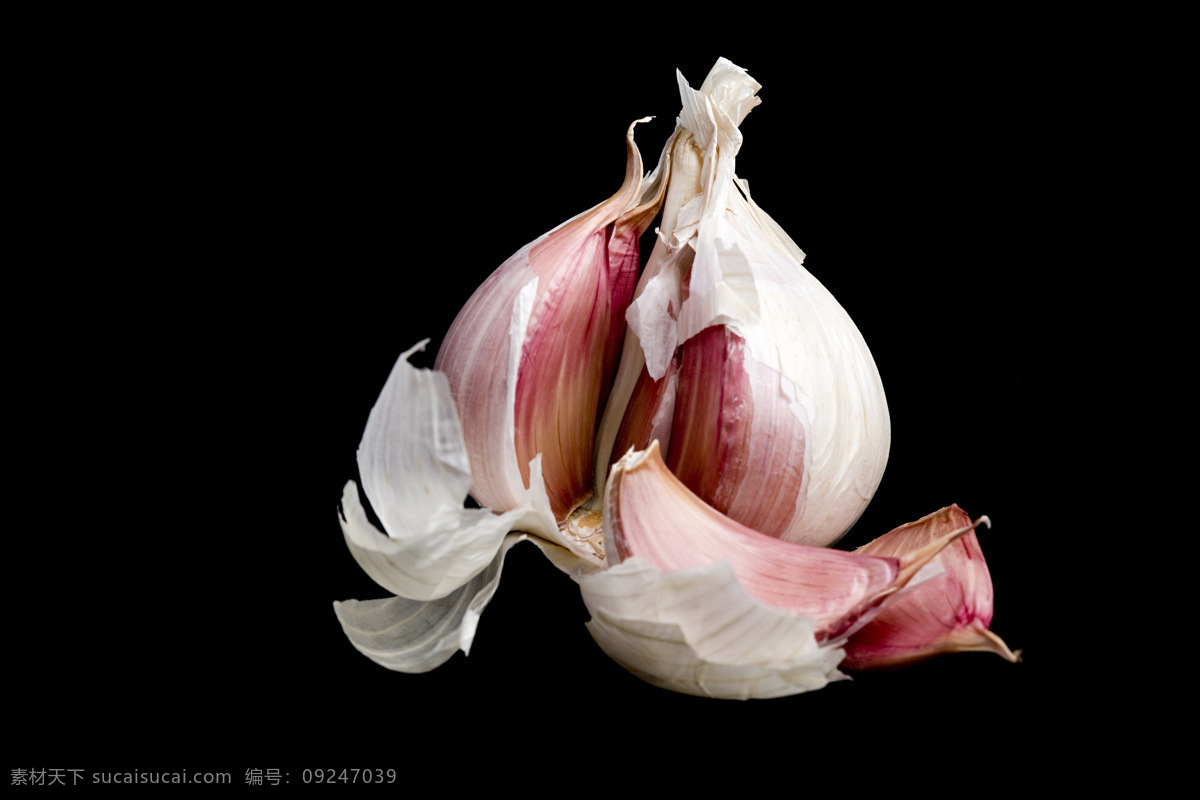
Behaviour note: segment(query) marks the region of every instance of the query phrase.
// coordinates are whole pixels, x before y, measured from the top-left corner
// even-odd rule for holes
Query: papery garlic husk
[[[639,264],[639,239],[657,213],[664,184],[658,171],[644,179],[631,124],[628,132],[625,182],[613,197],[535,240],[510,257],[476,291],[456,317],[438,353],[435,368],[447,377],[459,413],[470,459],[471,495],[482,505],[500,512],[519,506],[530,485],[529,463],[540,454],[544,482],[554,515],[561,522],[593,495],[593,444],[598,417],[613,381],[625,329],[624,316],[635,286]]]
[[[348,638],[362,653],[388,669],[418,673],[437,667],[459,650],[469,651],[478,618],[494,593],[507,550],[519,541],[530,540],[558,567],[569,574],[593,567],[588,562],[555,542],[560,533],[540,476],[540,458],[531,462],[531,486],[518,506],[498,515],[486,509],[463,508],[471,482],[469,459],[446,376],[410,365],[409,357],[425,346],[424,341],[400,356],[369,416],[357,456],[363,490],[387,533],[380,532],[370,521],[353,481],[344,487],[339,519],[347,545],[355,560],[374,581],[396,597],[334,603],[334,610]]]
[[[601,469],[630,448],[644,449],[657,438],[670,468],[701,498],[732,518],[759,531],[790,541],[823,546],[838,540],[860,516],[881,481],[890,445],[890,420],[880,376],[861,332],[829,292],[802,265],[804,253],[750,198],[747,185],[734,174],[734,160],[742,142],[738,125],[756,104],[759,85],[740,68],[722,58],[697,91],[678,76],[683,106],[670,154],[672,169],[658,240],[627,315],[630,326],[617,382],[600,432]]]
[[[938,554],[934,561],[945,570],[943,576],[920,587],[891,603],[847,641],[843,667],[852,670],[887,668],[918,662],[939,654],[958,652],[992,652],[1011,662],[1019,661],[1019,652],[1015,653],[989,629],[993,615],[993,588],[989,571],[977,536],[972,530]],[[967,512],[954,505],[897,528],[858,549],[861,554],[899,557],[922,548],[950,531],[969,523]]]
[[[905,590],[937,578],[941,569],[929,564],[941,549],[972,529],[970,522],[917,549],[898,556],[872,556],[787,542],[743,526],[701,501],[666,467],[656,442],[646,451],[630,451],[612,467],[604,497],[604,524],[609,570],[584,575],[579,582],[592,619],[588,626],[599,644],[610,656],[647,681],[686,693],[735,698],[773,696],[811,690],[837,678],[842,644]],[[785,643],[775,639],[774,626],[787,631]]]
[[[767,699],[817,690],[846,677],[837,667],[844,654],[840,647],[816,642],[813,619],[763,604],[748,594],[726,561],[689,570],[664,571],[641,559],[632,558],[605,571],[583,574],[580,579],[581,593],[591,618],[586,626],[603,651],[632,674],[653,685],[684,694],[725,699]]]

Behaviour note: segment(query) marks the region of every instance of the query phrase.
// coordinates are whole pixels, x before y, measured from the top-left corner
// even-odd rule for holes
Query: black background
[[[948,37],[916,20],[799,24],[785,46],[734,35],[720,47],[658,34],[662,20],[597,40],[497,33],[490,47],[394,22],[308,19],[230,23],[210,35],[166,25],[154,40],[98,39],[67,70],[47,56],[23,123],[35,175],[22,216],[38,246],[28,265],[38,287],[9,300],[37,320],[13,332],[13,391],[29,410],[17,430],[25,477],[12,481],[8,615],[13,767],[223,770],[328,768],[396,768],[404,777],[453,761],[455,782],[541,779],[543,769],[596,777],[645,761],[668,783],[683,758],[708,770],[853,775],[915,762],[1002,771],[1016,781],[1057,756],[1057,742],[1080,726],[1071,702],[1057,558],[1072,510],[1075,465],[1061,427],[1072,338],[1048,323],[1068,247],[1053,235],[1062,187],[1047,163],[1071,161],[1052,129],[1063,66],[1040,35],[965,24]],[[994,522],[980,537],[997,589],[993,629],[1026,658],[1016,666],[990,655],[962,654],[892,673],[859,676],[808,695],[742,704],[660,692],[626,674],[591,642],[578,590],[527,544],[514,550],[470,652],[425,675],[392,674],[358,654],[342,635],[331,602],[384,596],[346,552],[335,514],[369,410],[398,354],[427,336],[432,344],[414,363],[428,367],[453,316],[477,284],[519,246],[613,193],[623,179],[623,132],[634,118],[656,116],[636,133],[646,164],[654,163],[679,111],[675,68],[697,87],[719,55],[745,67],[765,88],[746,122],[738,169],[756,200],[807,253],[806,266],[848,309],[873,351],[888,394],[895,439],[877,498],[843,544],[850,547],[953,502]]]

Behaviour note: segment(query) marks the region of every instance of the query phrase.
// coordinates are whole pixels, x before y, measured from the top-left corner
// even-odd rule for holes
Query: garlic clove
[[[740,122],[757,102],[758,84],[739,68],[721,59],[698,91],[678,76],[683,109],[669,147],[671,170],[659,238],[626,316],[630,329],[614,392],[600,429],[601,463],[606,465],[630,448],[644,449],[657,438],[668,464],[702,499],[746,526],[791,541],[821,546],[833,543],[858,519],[881,481],[890,445],[890,418],[878,370],[860,331],[830,293],[802,265],[804,254],[750,198],[747,185],[734,174],[735,157],[741,145]]]
[[[591,444],[598,405],[611,380],[624,326],[609,324],[615,308],[619,320],[632,289],[638,263],[637,240],[657,211],[664,185],[660,168],[644,180],[631,126],[628,131],[626,182],[613,198],[571,220],[522,249],[484,283],[460,313],[438,355],[439,371],[417,370],[407,360],[424,342],[400,356],[370,416],[357,457],[364,491],[387,533],[381,532],[369,520],[352,482],[345,487],[339,519],[349,550],[368,575],[399,598],[338,606],[347,634],[356,645],[388,667],[406,670],[431,668],[470,644],[477,615],[489,600],[511,530],[530,532],[556,567],[575,576],[601,565],[603,558],[581,535],[579,523],[558,525],[592,493]],[[468,492],[494,509],[463,509]],[[420,633],[426,629],[442,631],[436,643]]]
[[[824,547],[837,541],[856,522],[877,490],[887,464],[891,437],[890,415],[879,372],[863,336],[843,307],[802,265],[804,254],[750,198],[747,185],[739,183],[740,191],[730,192],[730,212],[725,216],[736,236],[720,235],[715,242],[737,241],[752,268],[757,312],[734,326],[747,341],[747,350],[759,365],[778,374],[775,390],[784,394],[786,402],[774,401],[775,419],[784,420],[782,409],[790,409],[804,428],[804,478],[792,518],[780,538]],[[741,307],[749,307],[743,293]],[[721,264],[731,261],[722,255]]]
[[[948,532],[916,549],[894,556],[876,556],[789,543],[760,533],[726,517],[697,498],[668,469],[655,442],[646,452],[631,451],[614,466],[607,484],[604,503],[605,548],[610,566],[637,557],[664,571],[687,569],[726,561],[748,593],[763,603],[812,618],[816,640],[822,643],[843,639],[865,624],[899,591],[940,574],[940,569],[926,567],[946,544],[970,530],[970,526]]]
[[[778,537],[786,536],[799,515],[806,474],[804,469],[806,430],[803,409],[794,408],[782,377],[750,356],[743,339],[726,326],[710,326],[681,345],[662,380],[652,381],[644,369],[615,445],[622,450],[644,449],[657,438],[669,469],[692,491],[722,513],[759,532]]]
[[[726,561],[690,569],[664,571],[639,558],[631,558],[606,570],[587,574],[579,579],[582,596],[591,618],[586,627],[604,652],[633,674],[652,685],[686,694],[727,699],[773,698],[816,690],[846,677],[836,669],[844,653],[836,644],[818,644],[812,619],[765,605],[748,594]]]
[[[559,226],[518,251],[496,270],[470,298],[453,323],[437,356],[436,369],[446,375],[463,424],[472,477],[471,493],[480,504],[502,511],[519,506],[531,479],[528,464],[541,453],[544,482],[555,517],[562,522],[594,493],[593,442],[598,413],[612,383],[624,331],[623,317],[633,293],[639,264],[638,240],[658,211],[664,184],[657,172],[643,180],[641,156],[633,140],[634,122],[626,136],[627,157],[625,181],[613,197]]]
[[[845,668],[856,670],[890,667],[920,661],[942,653],[963,652],[992,652],[1011,662],[1020,661],[1019,651],[1014,652],[988,628],[992,622],[994,593],[989,571],[977,537],[972,531],[945,548],[934,560],[944,569],[944,576],[913,590],[890,604],[847,642]],[[926,546],[948,532],[969,523],[969,516],[956,504],[896,529],[859,548],[856,552],[872,555],[898,557]]]

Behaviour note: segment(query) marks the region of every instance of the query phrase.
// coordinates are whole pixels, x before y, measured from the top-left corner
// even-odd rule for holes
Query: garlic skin
[[[828,683],[847,678],[837,667],[844,654],[840,647],[816,643],[813,619],[763,604],[748,594],[727,561],[691,569],[664,571],[636,557],[603,571],[582,574],[578,582],[591,618],[585,625],[604,652],[641,680],[667,690],[703,697],[744,700],[782,697],[824,688]]]
[[[506,552],[519,541],[532,541],[561,570],[571,575],[595,567],[555,541],[560,533],[540,473],[540,457],[530,463],[531,487],[516,507],[498,515],[487,509],[463,508],[471,482],[468,453],[445,375],[411,366],[408,358],[427,344],[423,341],[400,356],[369,416],[357,456],[364,491],[387,533],[381,532],[369,521],[354,482],[346,483],[338,517],[348,549],[367,575],[396,597],[375,600],[334,602],[334,610],[350,642],[362,653],[386,668],[407,672],[424,672],[439,666],[459,650],[468,653],[480,615],[494,593]]]
[[[471,482],[467,450],[445,376],[433,371],[415,369],[408,361],[413,353],[425,347],[424,341],[401,355],[369,416],[357,456],[363,491],[387,533],[382,533],[371,524],[359,500],[356,484],[349,482],[344,488],[339,519],[350,552],[367,574],[381,586],[399,596],[425,601],[445,597],[486,569],[495,560],[504,538],[516,527],[549,537],[558,530],[541,482],[534,482],[519,504],[502,514],[463,507]],[[531,467],[536,474],[540,469],[540,460]]]
[[[759,85],[741,69],[722,58],[697,91],[678,75],[683,110],[669,148],[671,173],[658,240],[626,316],[629,329],[618,375],[600,430],[597,463],[598,475],[630,448],[641,449],[658,439],[667,464],[700,498],[744,525],[788,541],[823,546],[837,541],[860,516],[882,479],[890,445],[890,419],[879,373],[860,331],[830,293],[802,265],[804,254],[767,214],[751,201],[747,185],[734,174],[735,157],[742,143],[738,125],[756,104]]]
[[[633,140],[634,122],[626,134],[627,163],[624,184],[611,198],[538,238],[515,253],[480,286],[458,314],[438,352],[435,369],[447,377],[461,420],[470,460],[471,495],[482,505],[501,512],[521,505],[531,479],[529,464],[540,453],[544,481],[554,515],[561,522],[593,495],[592,450],[596,422],[612,382],[624,332],[624,315],[632,296],[639,266],[639,238],[659,210],[663,184],[653,176],[643,180],[641,156]]]
[[[1020,661],[1019,651],[1014,653],[1001,639],[989,630],[993,615],[993,588],[990,574],[977,537],[972,530],[937,555],[936,562],[945,571],[943,577],[907,594],[890,605],[848,640],[846,647],[846,658],[842,666],[853,671],[894,667],[918,662],[943,653],[964,652],[992,652],[1013,663]],[[954,505],[902,526],[857,549],[858,553],[883,556],[901,556],[919,549],[970,520],[966,512]]]
[[[360,652],[388,669],[410,673],[426,672],[439,666],[459,651],[469,653],[480,615],[498,587],[504,556],[519,539],[505,536],[498,556],[484,570],[444,597],[426,601],[397,596],[385,599],[363,601],[351,600],[334,603],[334,611],[349,640]]]

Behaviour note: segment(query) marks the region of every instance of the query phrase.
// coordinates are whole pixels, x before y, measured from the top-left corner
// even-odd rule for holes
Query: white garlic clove
[[[721,59],[698,91],[678,76],[683,107],[678,128],[669,145],[671,170],[659,238],[627,315],[630,329],[614,392],[600,430],[599,462],[606,466],[630,448],[644,449],[657,438],[669,465],[704,500],[745,525],[789,541],[826,546],[841,537],[860,516],[881,481],[890,445],[890,419],[880,377],[861,332],[829,292],[802,265],[804,254],[750,198],[746,184],[734,175],[735,157],[741,145],[740,122],[756,103],[757,83],[737,67]]]

